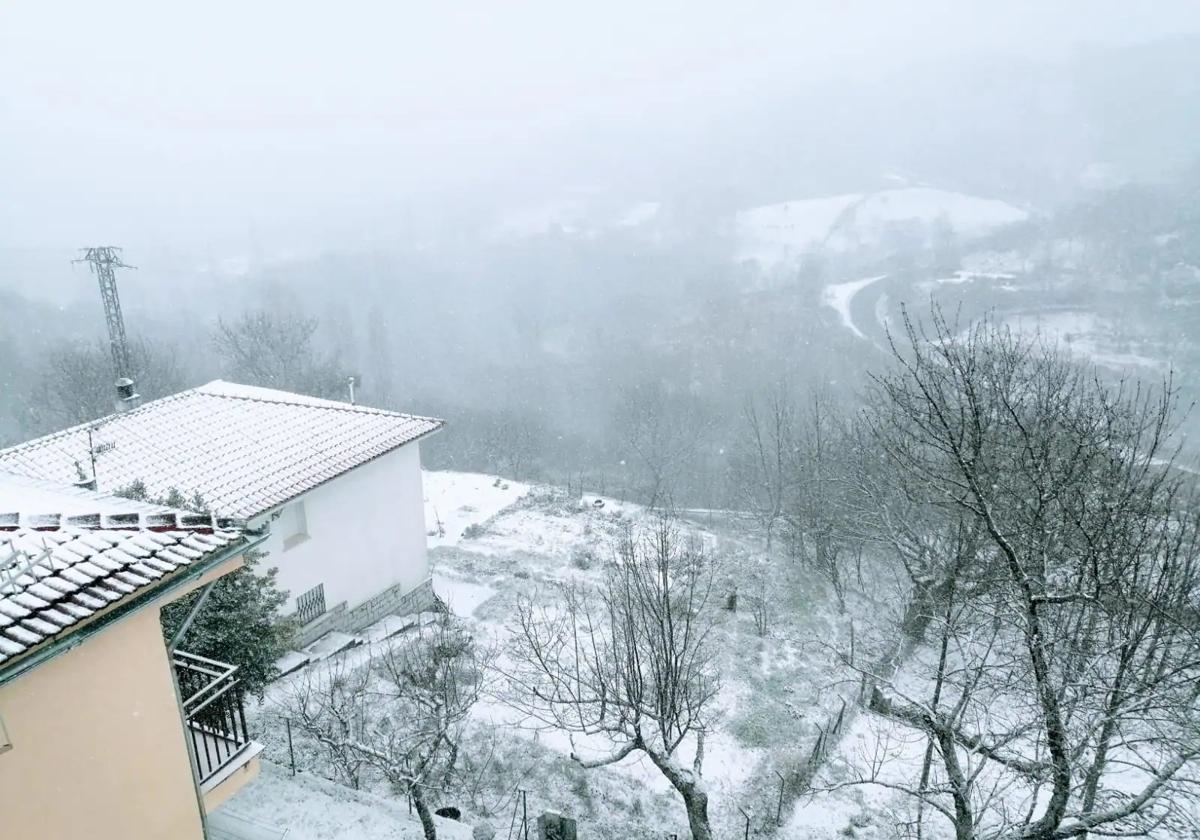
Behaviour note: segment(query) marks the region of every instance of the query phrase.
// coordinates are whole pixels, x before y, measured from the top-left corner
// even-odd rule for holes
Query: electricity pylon
[[[82,249],[84,256],[72,262],[88,262],[97,278],[104,307],[113,363],[117,381],[129,379],[131,374],[131,365],[114,269],[119,268],[135,268],[124,263],[120,256],[121,249],[117,247],[101,246]]]

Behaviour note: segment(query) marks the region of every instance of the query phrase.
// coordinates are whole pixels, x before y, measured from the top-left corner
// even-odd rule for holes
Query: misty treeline
[[[861,772],[834,785],[882,785],[908,793],[914,803],[913,837],[939,823],[958,839],[1138,836],[1158,825],[1187,836],[1200,746],[1200,504],[1195,473],[1179,460],[1178,425],[1183,413],[1174,383],[1107,382],[1045,342],[1020,337],[989,319],[963,325],[935,309],[921,322],[906,320],[893,341],[893,363],[871,377],[860,409],[847,410],[820,392],[796,399],[778,389],[746,405],[749,452],[741,479],[742,499],[764,535],[827,579],[844,608],[847,591],[860,584],[864,554],[889,566],[905,584],[887,645],[837,651],[860,680],[860,700],[898,728]],[[919,776],[898,755],[915,734],[926,746]]]
[[[848,252],[813,250],[792,266],[769,268],[736,260],[728,206],[715,201],[666,207],[648,229],[603,228],[500,238],[464,223],[416,244],[251,266],[245,276],[173,276],[163,287],[143,269],[120,277],[137,389],[148,400],[217,378],[345,400],[351,375],[362,403],[447,418],[449,427],[422,448],[428,467],[491,471],[659,504],[711,508],[743,508],[745,463],[758,457],[747,410],[766,421],[768,394],[782,388],[808,412],[815,393],[854,403],[866,370],[886,362],[885,348],[848,331],[823,296],[829,284],[880,274],[909,279],[910,301],[936,295],[971,320],[988,312],[1049,311],[1084,305],[1115,325],[1122,353],[1175,360],[1184,395],[1200,393],[1191,370],[1200,369],[1195,324],[1200,302],[1194,265],[1200,262],[1200,170],[1190,169],[1168,183],[1122,186],[976,241],[962,241],[942,225],[894,224],[877,245]],[[14,442],[111,412],[112,371],[93,279],[84,271],[77,276],[79,298],[55,307],[5,292],[0,315],[0,443]],[[952,284],[929,291],[923,280],[952,275],[967,251],[1020,255],[1019,302],[999,284]]]
[[[139,303],[140,272],[120,277],[138,392],[149,400],[217,377],[341,400],[349,399],[348,376],[356,377],[356,399],[366,404],[447,418],[448,428],[422,448],[428,466],[495,471],[519,479],[544,479],[637,498],[678,497],[697,505],[719,506],[737,422],[730,401],[767,375],[836,375],[846,367],[820,337],[826,317],[818,312],[819,282],[791,294],[782,308],[744,294],[746,270],[731,266],[716,243],[684,233],[665,233],[657,244],[618,231],[593,240],[553,234],[524,241],[480,245],[467,265],[448,250],[329,256],[317,262],[264,266],[252,277],[221,281],[205,278],[169,297],[188,303],[175,310],[169,300]],[[46,324],[28,341],[16,343],[5,373],[3,439],[9,443],[112,412],[112,370],[97,301],[84,299],[60,313],[17,298],[2,321],[16,335],[29,323]],[[84,275],[79,284],[90,294],[95,281]]]

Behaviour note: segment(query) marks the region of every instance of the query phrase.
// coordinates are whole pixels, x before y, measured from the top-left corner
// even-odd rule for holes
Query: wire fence
[[[834,752],[855,708],[844,697],[837,711],[831,712],[823,725],[818,725],[816,738],[811,747],[799,762],[786,770],[774,769],[773,773],[778,781],[771,813],[762,818],[760,827],[763,833],[773,833],[785,823],[785,810],[793,803],[811,789],[813,781],[829,757]],[[745,836],[749,837],[750,821],[747,814]]]

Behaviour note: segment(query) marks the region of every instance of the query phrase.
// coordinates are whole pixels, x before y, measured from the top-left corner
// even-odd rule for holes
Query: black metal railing
[[[241,687],[236,677],[237,667],[178,650],[173,655],[175,673],[182,703],[183,716],[196,760],[196,767],[200,783],[206,782],[234,761],[250,742],[244,712]]]
[[[323,583],[316,586],[297,597],[297,607],[296,616],[300,625],[308,623],[326,612],[326,604]]]

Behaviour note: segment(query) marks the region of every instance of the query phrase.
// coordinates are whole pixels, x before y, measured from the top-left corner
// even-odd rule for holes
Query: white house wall
[[[326,606],[330,609],[343,602],[351,609],[391,586],[401,584],[406,592],[429,578],[419,448],[417,443],[411,443],[330,481],[302,497],[307,524],[308,539],[285,549],[285,534],[277,528],[287,517],[272,523],[272,533],[264,546],[268,554],[262,564],[278,568],[278,585],[290,593],[285,612],[295,611],[297,597],[319,584],[324,584]]]

